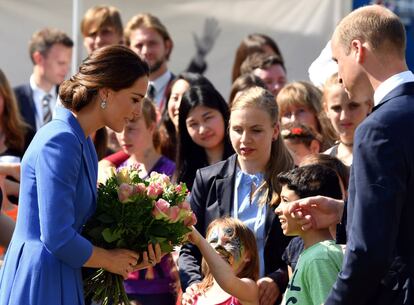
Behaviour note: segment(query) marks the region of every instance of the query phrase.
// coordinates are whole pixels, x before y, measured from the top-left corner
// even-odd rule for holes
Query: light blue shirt
[[[237,168],[235,183],[235,188],[234,205],[232,211],[232,217],[239,219],[251,229],[255,235],[259,255],[260,269],[260,277],[264,277],[264,248],[266,209],[266,204],[260,203],[259,202],[261,191],[255,192],[253,198],[251,198],[251,182],[255,183],[257,189],[262,183],[265,176],[261,173],[251,175],[244,172],[239,168]]]

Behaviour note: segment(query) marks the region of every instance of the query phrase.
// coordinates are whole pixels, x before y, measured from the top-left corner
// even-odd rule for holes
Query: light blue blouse
[[[262,191],[257,191],[251,199],[252,182],[256,185],[256,189],[262,184],[264,177],[263,173],[250,174],[243,172],[238,166],[235,181],[235,186],[236,190],[234,198],[234,203],[232,211],[232,217],[239,219],[249,227],[255,234],[257,246],[259,254],[260,270],[260,277],[264,277],[264,245],[265,241],[264,238],[266,211],[266,204],[261,204],[258,202]]]

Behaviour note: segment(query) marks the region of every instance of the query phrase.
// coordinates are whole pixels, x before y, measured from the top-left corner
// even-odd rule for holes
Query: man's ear
[[[173,44],[172,40],[166,39],[165,41],[166,57],[168,61],[169,59],[173,48]]]
[[[42,65],[44,61],[44,57],[39,51],[35,51],[32,55],[32,58],[35,65]]]
[[[366,47],[367,47],[366,43],[362,43],[360,40],[356,39],[353,39],[351,43],[351,52],[354,52],[356,61],[361,64],[364,63],[366,54]]]

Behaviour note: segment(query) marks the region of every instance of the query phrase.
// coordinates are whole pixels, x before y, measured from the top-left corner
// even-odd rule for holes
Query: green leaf
[[[160,246],[162,253],[169,253],[173,251],[173,246],[169,245],[171,244],[165,243],[160,243]]]
[[[100,240],[102,236],[102,232],[104,229],[104,227],[103,226],[99,226],[94,228],[90,230],[89,230],[87,234],[94,240]]]
[[[156,236],[167,236],[169,233],[169,231],[167,227],[166,226],[156,225],[157,226],[152,226],[148,231],[149,234]]]
[[[107,214],[102,214],[98,216],[97,219],[103,223],[108,224],[115,222],[115,219],[111,216]]]
[[[121,238],[121,236],[120,231],[113,231],[109,228],[106,228],[106,229],[102,231],[102,235],[106,242],[111,243]]]

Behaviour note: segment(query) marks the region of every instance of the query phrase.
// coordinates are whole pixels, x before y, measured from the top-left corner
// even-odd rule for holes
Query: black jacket
[[[197,171],[194,185],[192,189],[190,204],[197,218],[197,223],[195,226],[200,233],[205,237],[206,229],[213,220],[221,217],[230,216],[233,207],[235,176],[236,178],[236,155],[233,155],[226,160],[210,166],[201,169]],[[282,259],[282,255],[290,239],[284,236],[278,219],[274,213],[274,209],[268,208],[265,223],[265,241],[264,256],[265,274],[276,282],[281,292],[285,290],[288,281],[287,268]],[[181,283],[183,292],[190,284],[201,281],[202,277],[200,268],[201,264],[201,254],[195,245],[189,244],[185,244],[181,249],[178,263]]]

